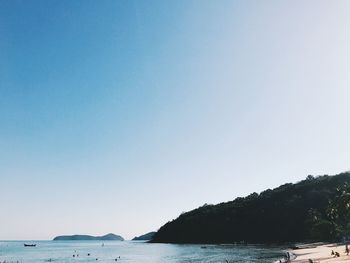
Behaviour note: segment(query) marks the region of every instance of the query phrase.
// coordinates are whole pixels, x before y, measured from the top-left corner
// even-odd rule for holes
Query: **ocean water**
[[[40,241],[31,242],[25,241],[0,241],[0,262],[26,262],[30,263],[45,262],[55,262],[59,263],[74,262],[110,262],[131,263],[137,262],[148,263],[191,263],[201,262],[206,263],[225,262],[226,259],[231,263],[247,263],[251,262],[268,263],[274,262],[283,257],[283,253],[282,248],[274,247],[250,246],[220,245],[186,245],[164,244],[151,244],[143,242],[123,241]],[[36,243],[37,247],[24,247],[24,243]]]

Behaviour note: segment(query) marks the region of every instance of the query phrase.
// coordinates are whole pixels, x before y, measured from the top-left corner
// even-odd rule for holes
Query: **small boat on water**
[[[36,244],[24,244],[24,247],[36,247]]]

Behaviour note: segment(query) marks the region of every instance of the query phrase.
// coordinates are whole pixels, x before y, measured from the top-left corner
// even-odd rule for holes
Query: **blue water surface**
[[[132,263],[136,262],[151,263],[191,263],[201,262],[206,263],[225,262],[226,260],[232,263],[251,263],[255,262],[264,263],[271,263],[283,256],[282,248],[276,247],[224,245],[187,245],[165,244],[151,244],[143,242],[125,241],[34,241],[0,241],[0,262],[26,262],[30,263],[45,262],[55,262],[59,263],[76,262],[111,262]],[[24,247],[24,243],[35,243],[37,247]]]

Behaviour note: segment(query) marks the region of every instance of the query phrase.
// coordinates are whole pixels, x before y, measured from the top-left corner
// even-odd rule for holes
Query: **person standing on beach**
[[[349,254],[349,249],[348,244],[346,244],[345,251],[348,256]]]
[[[285,260],[287,263],[291,262],[290,259],[291,261],[290,255],[291,254],[287,251],[285,255]]]

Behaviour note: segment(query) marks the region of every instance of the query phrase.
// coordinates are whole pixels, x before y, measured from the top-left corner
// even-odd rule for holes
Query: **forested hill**
[[[237,198],[233,201],[214,205],[205,205],[189,212],[181,214],[178,218],[162,226],[153,238],[152,242],[181,243],[230,243],[243,241],[250,243],[262,243],[327,240],[336,240],[349,233],[346,227],[350,220],[350,186],[350,173],[348,172],[332,176],[325,175],[316,177],[309,176],[304,180],[295,184],[289,183],[274,189],[269,189],[259,194],[255,193],[243,198]]]

